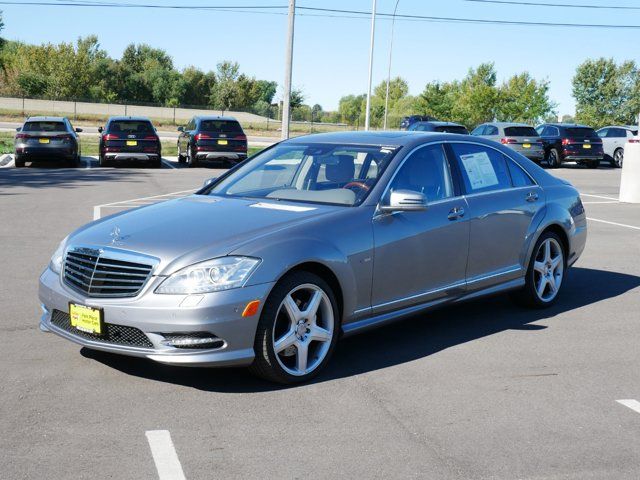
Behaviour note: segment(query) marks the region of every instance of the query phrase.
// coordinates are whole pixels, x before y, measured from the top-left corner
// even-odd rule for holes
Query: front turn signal
[[[258,309],[260,305],[260,301],[259,300],[256,300],[249,302],[244,309],[242,315],[242,317],[249,317],[255,315],[258,311]]]

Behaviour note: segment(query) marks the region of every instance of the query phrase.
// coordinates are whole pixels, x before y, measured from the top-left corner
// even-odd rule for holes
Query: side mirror
[[[80,133],[84,130],[81,128],[75,128],[75,132]]]
[[[427,198],[423,193],[409,190],[397,190],[391,192],[388,205],[381,205],[380,210],[384,212],[419,211],[423,211],[427,209]]]
[[[102,133],[104,129],[102,128],[104,127],[100,126],[98,128],[98,132],[101,133]]]
[[[22,127],[17,127],[16,130],[18,132],[20,132],[22,129]]]
[[[182,132],[184,131],[184,127],[182,126],[178,126],[177,129],[177,131]]]
[[[216,181],[218,177],[212,177],[210,178],[205,180],[203,184],[203,188],[205,188],[209,186]]]

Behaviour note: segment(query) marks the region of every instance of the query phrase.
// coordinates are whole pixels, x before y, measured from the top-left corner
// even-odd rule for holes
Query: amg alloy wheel
[[[547,231],[541,235],[536,244],[526,273],[525,286],[520,290],[514,293],[513,297],[517,302],[529,307],[542,308],[552,305],[557,298],[563,282],[566,265],[565,254],[560,238],[554,233]]]
[[[335,297],[329,286],[319,276],[306,272],[296,272],[284,279],[274,290],[265,304],[257,330],[255,346],[256,358],[251,369],[261,377],[281,383],[296,383],[305,381],[317,374],[328,360],[335,346],[339,324]]]

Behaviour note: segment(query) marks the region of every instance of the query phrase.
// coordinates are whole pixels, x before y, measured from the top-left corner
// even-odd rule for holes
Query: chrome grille
[[[69,286],[91,297],[132,297],[137,295],[143,287],[150,276],[154,266],[149,258],[149,263],[141,263],[133,261],[124,254],[89,248],[72,248],[67,251],[64,264],[64,282]]]

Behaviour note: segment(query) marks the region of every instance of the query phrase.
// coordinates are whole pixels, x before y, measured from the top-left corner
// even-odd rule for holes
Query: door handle
[[[529,192],[526,197],[526,201],[530,202],[534,202],[538,200],[539,197],[537,193],[533,192]]]
[[[464,208],[460,207],[456,207],[451,210],[450,211],[448,215],[448,219],[453,221],[454,220],[461,218],[464,216],[465,212]]]

